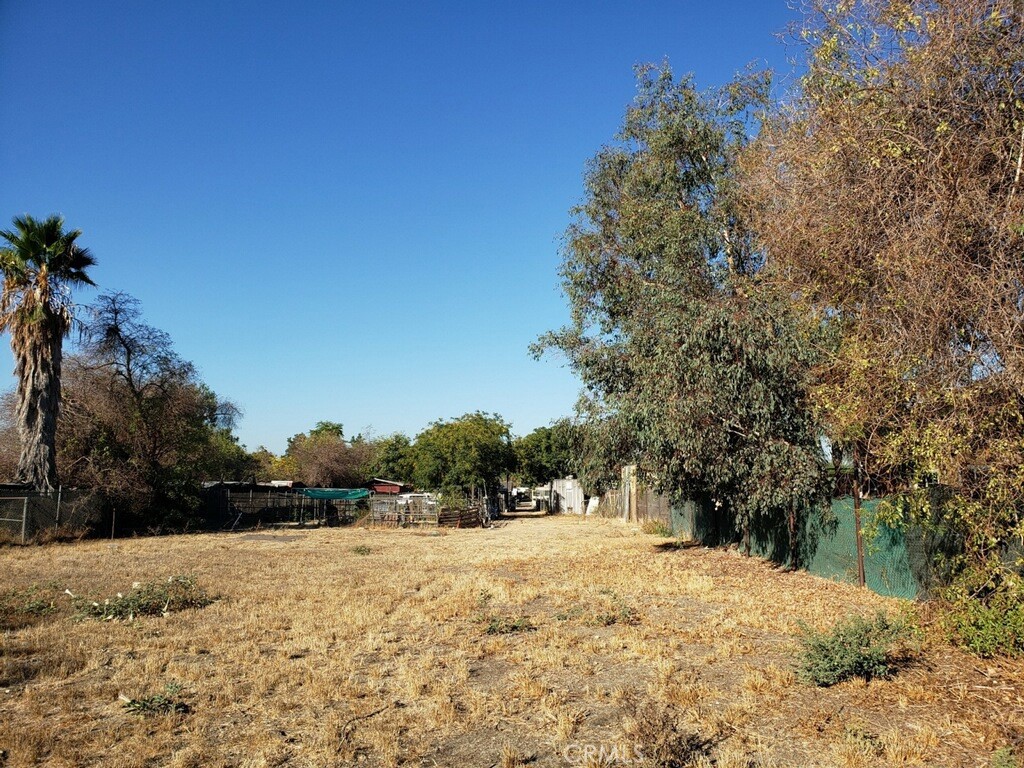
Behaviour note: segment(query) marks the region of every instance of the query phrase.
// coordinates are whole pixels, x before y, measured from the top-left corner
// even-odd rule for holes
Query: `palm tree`
[[[56,214],[42,221],[26,215],[13,218],[14,231],[0,230],[0,236],[7,241],[7,247],[0,248],[0,272],[4,276],[0,296],[0,332],[9,331],[18,376],[16,418],[21,447],[20,459],[15,480],[41,491],[50,491],[56,487],[55,435],[60,403],[60,383],[63,340],[71,329],[73,319],[72,286],[93,283],[85,271],[96,263],[89,252],[75,244],[81,230],[64,232],[64,219]]]

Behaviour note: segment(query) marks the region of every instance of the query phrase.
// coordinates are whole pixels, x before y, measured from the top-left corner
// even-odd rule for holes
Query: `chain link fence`
[[[368,499],[352,501],[336,499],[323,499],[309,498],[300,491],[286,488],[264,488],[236,489],[228,487],[215,486],[203,490],[201,515],[203,528],[213,530],[241,530],[270,527],[315,525],[319,526],[338,525],[350,523],[363,516],[369,511]]]
[[[82,537],[101,529],[110,519],[110,514],[99,495],[88,490],[68,489],[61,488],[49,493],[44,493],[9,487],[0,491],[0,538],[7,542],[25,544],[30,542]]]

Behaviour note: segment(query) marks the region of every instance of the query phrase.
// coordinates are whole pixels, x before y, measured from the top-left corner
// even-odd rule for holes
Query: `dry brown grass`
[[[401,530],[336,529],[261,535],[227,534],[3,549],[6,589],[55,603],[55,610],[16,616],[0,642],[0,765],[14,766],[372,766],[623,765],[641,755],[697,766],[984,766],[993,751],[1024,736],[1020,664],[982,662],[937,645],[893,679],[811,690],[794,679],[792,657],[799,621],[824,629],[849,612],[869,613],[896,604],[861,590],[779,570],[729,551],[658,548],[664,540],[613,522],[537,517],[434,537]],[[201,610],[124,622],[74,621],[64,590],[101,597],[176,574],[191,574],[220,600]],[[123,700],[149,700],[166,692],[189,709],[148,716],[127,710]]]

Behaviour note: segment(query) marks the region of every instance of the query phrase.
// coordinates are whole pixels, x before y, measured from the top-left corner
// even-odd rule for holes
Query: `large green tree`
[[[788,515],[791,530],[821,486],[821,453],[807,398],[814,345],[785,302],[759,280],[764,261],[738,205],[736,163],[767,97],[768,77],[754,72],[715,92],[699,92],[689,77],[676,80],[668,66],[639,68],[637,94],[615,143],[597,154],[586,173],[586,196],[566,234],[562,275],[572,314],[572,325],[542,339],[537,351],[552,347],[564,353],[586,387],[583,409],[605,431],[628,435],[629,456],[656,485],[680,495],[710,495],[745,537],[756,526],[782,525]]]
[[[561,419],[548,426],[542,426],[523,437],[516,439],[513,444],[517,462],[517,475],[521,483],[533,486],[547,483],[555,479],[564,477],[572,471],[574,431],[572,423],[567,419]]]
[[[515,468],[515,456],[511,442],[509,425],[497,414],[473,412],[454,419],[434,422],[417,436],[412,451],[414,478],[418,487],[459,493],[490,492],[501,484],[501,480]]]
[[[394,480],[400,482],[412,481],[413,473],[412,441],[404,434],[398,432],[388,436],[372,440],[373,453],[372,472],[375,477]]]
[[[42,221],[27,215],[13,219],[13,229],[0,231],[7,245],[0,249],[0,267],[4,280],[0,300],[0,331],[10,332],[17,379],[16,423],[21,447],[15,480],[41,491],[53,490],[57,484],[56,435],[61,399],[62,343],[71,328],[74,316],[71,288],[94,284],[86,271],[96,263],[88,251],[77,244],[81,230],[65,231],[63,218],[53,215]]]

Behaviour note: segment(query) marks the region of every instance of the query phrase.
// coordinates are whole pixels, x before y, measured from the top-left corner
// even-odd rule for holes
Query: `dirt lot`
[[[891,680],[847,683],[819,690],[796,681],[792,665],[799,620],[822,629],[848,613],[900,608],[896,602],[800,573],[785,573],[734,552],[678,548],[618,523],[554,517],[507,521],[492,529],[422,532],[352,528],[279,533],[229,534],[82,543],[0,551],[7,588],[33,599],[33,617],[4,631],[0,651],[0,765],[93,766],[543,766],[664,764],[706,766],[989,766],[994,751],[1024,738],[1021,665],[983,661],[934,645]],[[178,574],[190,574],[221,599],[206,608],[128,622],[75,620],[65,591],[102,598]],[[165,715],[134,711],[126,699],[165,707]]]

